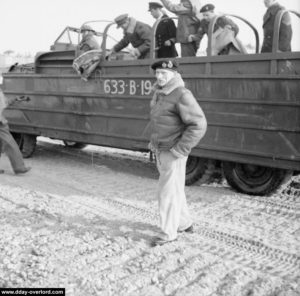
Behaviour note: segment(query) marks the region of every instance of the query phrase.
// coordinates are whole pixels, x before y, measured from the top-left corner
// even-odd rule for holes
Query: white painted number
[[[141,84],[141,89],[142,95],[149,95],[151,92],[152,86],[151,81],[148,80],[144,81],[142,79]]]
[[[125,82],[122,80],[120,80],[118,81],[119,85],[119,90],[118,94],[124,94],[125,92]]]
[[[111,80],[111,88],[112,86],[111,94],[117,94],[118,92],[118,82],[115,80]]]
[[[111,80],[105,80],[104,83],[104,92],[106,93],[110,93],[111,92],[110,81]]]
[[[126,93],[126,92],[130,94],[131,95],[148,95],[150,94],[152,89],[152,85],[150,80],[141,80],[139,85],[139,81],[133,80],[126,81],[122,80],[121,80],[108,79],[104,81],[104,91],[106,94],[110,94],[114,95],[117,94],[122,95]]]

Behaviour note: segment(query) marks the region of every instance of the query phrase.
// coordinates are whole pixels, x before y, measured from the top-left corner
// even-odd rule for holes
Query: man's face
[[[128,28],[129,24],[129,19],[127,19],[124,23],[119,26],[124,30],[126,30]]]
[[[153,17],[153,18],[158,19],[160,14],[159,11],[159,9],[152,9],[151,8],[150,13]]]
[[[276,1],[274,0],[264,0],[264,3],[267,8],[274,4]]]
[[[158,85],[161,87],[165,86],[175,75],[175,72],[171,70],[161,69],[156,69],[155,75],[157,80]]]
[[[210,21],[214,16],[214,12],[212,11],[206,11],[208,12],[203,12],[203,14],[202,14],[204,19],[208,21]]]

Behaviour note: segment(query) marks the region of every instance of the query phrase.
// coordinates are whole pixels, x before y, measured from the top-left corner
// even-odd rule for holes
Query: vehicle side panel
[[[193,155],[210,158],[256,164],[281,168],[300,170],[300,78],[300,53],[270,54],[215,57],[187,58],[180,59],[182,75],[188,88],[193,92],[208,118],[208,130],[203,140],[193,151]],[[149,67],[150,60],[136,61],[104,61],[87,83],[83,81],[71,69],[72,54],[67,52],[41,55],[36,62],[36,73],[27,74],[17,73],[9,73],[4,76],[4,91],[8,96],[27,95],[31,100],[11,107],[6,112],[12,131],[37,134],[66,140],[138,150],[146,150],[150,133],[149,118],[149,105],[151,97],[149,86],[154,83],[153,74]]]

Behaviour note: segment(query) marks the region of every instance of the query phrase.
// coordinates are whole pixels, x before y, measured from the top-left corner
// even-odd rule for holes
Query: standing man
[[[118,28],[122,28],[124,32],[124,38],[114,46],[111,54],[121,51],[124,48],[130,44],[135,48],[132,52],[133,56],[139,59],[144,59],[150,57],[151,31],[151,27],[147,24],[136,20],[132,17],[129,17],[128,14],[123,14],[114,19],[116,23]]]
[[[176,27],[174,21],[164,14],[162,10],[163,6],[159,3],[155,2],[149,2],[149,10],[151,14],[156,20],[154,27],[158,21],[159,23],[156,28],[156,46],[157,50],[156,55],[157,58],[174,57],[178,56],[175,46],[176,40]]]
[[[158,170],[160,174],[158,184],[158,193],[161,234],[152,241],[152,246],[161,245],[176,240],[177,236],[177,232],[193,232],[192,220],[189,213],[185,193],[185,178],[187,157],[190,153],[192,148],[196,146],[206,132],[207,124],[205,116],[201,108],[192,93],[185,86],[180,74],[176,71],[178,66],[176,61],[168,60],[163,60],[154,63],[151,67],[155,72],[157,81],[154,86],[154,94],[151,103],[151,120],[152,132],[149,147],[156,156]]]
[[[7,103],[4,95],[1,89],[0,91],[0,153],[4,151],[8,157],[15,174],[23,174],[29,171],[31,168],[25,166],[22,155],[17,144],[11,134],[10,134],[8,126],[7,121],[3,115],[3,111],[6,107]],[[9,104],[12,104],[15,100],[9,102]],[[4,173],[4,170],[0,170],[0,173]]]
[[[184,57],[195,56],[197,51],[197,45],[195,41],[189,41],[188,36],[197,32],[199,25],[199,20],[197,17],[201,6],[199,0],[180,0],[180,4],[174,4],[169,0],[161,0],[166,9],[178,16],[178,21],[176,37],[176,41],[180,43],[181,47],[181,56]]]
[[[267,8],[267,10],[263,18],[263,24],[264,38],[262,47],[261,51],[262,53],[267,52],[272,52],[273,39],[274,25],[276,16],[278,12],[286,9],[278,3],[277,0],[264,0],[264,3]],[[286,52],[290,52],[291,50],[292,29],[291,24],[291,19],[289,13],[285,13],[282,18],[280,26],[279,35],[279,42],[278,47],[279,51]]]
[[[245,53],[245,50],[240,41],[236,39],[236,37],[239,31],[239,27],[230,19],[224,16],[220,16],[217,20],[214,27],[213,34],[212,51],[212,55],[226,55],[236,53]],[[210,22],[218,15],[214,11],[216,7],[212,4],[207,4],[201,8],[200,12],[204,16],[200,23],[197,33],[188,37],[188,40],[192,40],[196,42],[199,46],[202,39],[205,34],[208,34],[209,26]]]

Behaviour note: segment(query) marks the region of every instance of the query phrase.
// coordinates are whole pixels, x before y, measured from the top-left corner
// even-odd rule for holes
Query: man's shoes
[[[2,169],[0,169],[0,174],[3,174],[4,172],[4,170]]]
[[[22,169],[15,170],[15,174],[24,174],[31,170],[31,167],[25,167]]]
[[[182,230],[178,230],[179,233],[184,233],[182,232],[190,233],[194,233],[194,228],[192,224],[191,226],[190,226],[187,228]]]
[[[165,240],[159,237],[154,237],[152,241],[151,242],[151,246],[153,247],[157,246],[161,246],[168,243],[176,241],[178,239],[170,240]]]

